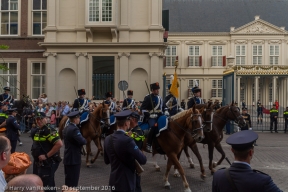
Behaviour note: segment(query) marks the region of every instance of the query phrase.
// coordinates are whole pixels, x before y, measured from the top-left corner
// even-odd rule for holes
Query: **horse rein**
[[[230,110],[235,118],[235,120],[233,120],[236,124],[239,124],[239,120],[237,120],[241,118],[241,116],[240,114],[237,118],[236,116],[233,112],[230,106],[229,107],[229,112]],[[230,120],[232,119],[227,118],[227,119],[222,118],[221,116],[217,115],[217,109],[214,114],[215,116],[220,118],[222,120],[226,122],[229,120]]]

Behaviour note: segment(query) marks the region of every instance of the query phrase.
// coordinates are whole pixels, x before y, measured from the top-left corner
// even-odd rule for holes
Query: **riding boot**
[[[155,131],[156,128],[155,127],[151,127],[151,128],[148,134],[146,147],[147,151],[152,153],[152,143],[154,139]]]
[[[257,124],[259,124],[259,118],[257,121]]]

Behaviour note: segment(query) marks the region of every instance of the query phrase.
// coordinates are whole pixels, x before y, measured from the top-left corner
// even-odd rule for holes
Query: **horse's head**
[[[110,113],[109,106],[110,105],[106,104],[105,103],[103,100],[102,105],[101,103],[98,107],[102,108],[101,109],[100,115],[100,119],[104,120],[106,122],[104,123],[110,125]]]
[[[196,109],[195,105],[194,105],[191,112],[191,116],[189,122],[189,126],[188,126],[191,131],[192,136],[196,142],[199,142],[203,140],[204,139],[203,126],[203,121],[202,116],[199,110]]]
[[[213,108],[213,103],[211,102],[209,102],[208,105],[204,106],[200,109],[200,114],[201,112],[204,122],[203,120],[204,126],[203,130],[204,132],[208,132],[212,131],[213,113],[214,115]]]
[[[234,101],[232,101],[232,103],[228,106],[227,106],[228,108],[228,112],[226,113],[228,118],[231,120],[235,121],[235,123],[237,123],[240,127],[244,127],[246,124],[246,123],[244,119],[240,113],[239,108],[234,105]]]
[[[215,110],[219,109],[221,107],[220,102],[219,100],[214,100],[216,101],[212,104],[212,108]]]

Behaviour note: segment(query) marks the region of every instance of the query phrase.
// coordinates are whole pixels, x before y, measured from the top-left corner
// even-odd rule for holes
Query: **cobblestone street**
[[[258,132],[259,138],[257,142],[258,146],[255,147],[255,153],[252,162],[252,166],[253,168],[269,174],[280,189],[287,192],[288,190],[287,178],[288,174],[288,155],[287,151],[288,147],[288,134],[280,133],[273,133],[273,134],[266,132]],[[202,156],[206,172],[207,178],[203,181],[200,177],[200,167],[197,158],[193,155],[191,150],[189,151],[195,165],[195,169],[190,169],[187,159],[182,153],[181,159],[181,163],[185,171],[190,187],[193,192],[205,192],[212,191],[211,185],[212,181],[212,177],[208,168],[208,147],[203,148],[203,145],[198,144],[198,147]],[[86,168],[84,155],[82,158],[82,164],[79,185],[85,187],[91,186],[100,187],[99,190],[108,185],[110,168],[110,165],[105,165],[102,155],[98,158],[91,168]],[[164,187],[163,177],[166,166],[164,156],[157,156],[158,160],[158,164],[161,168],[161,172],[156,172],[153,166],[153,160],[150,154],[147,154],[148,158],[147,164],[143,166],[145,171],[142,175],[142,179],[141,183],[143,192],[158,191],[167,191]],[[181,178],[177,178],[173,177],[173,170],[170,171],[169,181],[171,185],[171,192],[183,191],[184,189]],[[32,139],[26,134],[22,134],[21,139],[24,146],[17,146],[16,151],[23,151],[29,154],[32,142]],[[63,163],[61,163],[56,173],[55,177],[56,183],[59,188],[64,184],[64,170]],[[224,135],[222,145],[225,152],[230,161],[234,159],[229,147],[225,142],[227,135]],[[216,161],[220,158],[220,154],[216,151],[214,151],[214,161]],[[228,163],[224,160],[222,164],[216,169],[223,167],[228,167]],[[94,155],[96,151],[96,146],[92,146]],[[31,165],[27,173],[32,173],[32,167]],[[63,157],[63,148],[61,151]],[[80,191],[89,191],[88,189]]]

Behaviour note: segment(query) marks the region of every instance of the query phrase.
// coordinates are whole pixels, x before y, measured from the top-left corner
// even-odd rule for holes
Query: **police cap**
[[[233,134],[229,137],[226,139],[226,143],[232,146],[233,149],[240,151],[244,151],[249,149],[253,147],[255,142],[258,138],[258,134],[253,131],[249,130],[245,130]]]
[[[68,114],[67,113],[67,117],[72,118],[79,116],[79,111],[75,111],[71,112]]]
[[[45,118],[46,116],[47,115],[43,112],[36,112],[35,115],[34,119],[35,118]]]
[[[114,115],[117,121],[118,120],[129,120],[130,115],[131,117],[132,111],[128,110],[124,110],[126,111],[122,111],[118,113],[117,113]]]
[[[136,118],[138,121],[140,119],[140,115],[138,113],[134,112],[132,112],[131,117]]]
[[[10,109],[6,110],[10,113],[17,112],[17,108],[12,108]]]

